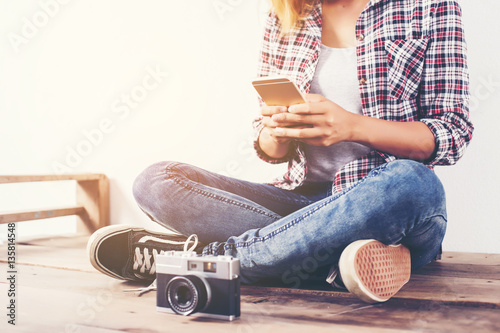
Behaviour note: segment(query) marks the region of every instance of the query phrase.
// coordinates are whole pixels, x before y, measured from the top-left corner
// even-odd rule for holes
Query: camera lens
[[[209,289],[208,285],[204,279],[196,276],[177,276],[170,280],[167,286],[166,291],[168,304],[175,313],[183,315],[188,315],[199,311],[203,309],[208,305],[210,289]]]
[[[179,286],[175,295],[175,302],[180,305],[180,306],[185,307],[189,306],[193,299],[193,296],[190,289],[186,286]]]

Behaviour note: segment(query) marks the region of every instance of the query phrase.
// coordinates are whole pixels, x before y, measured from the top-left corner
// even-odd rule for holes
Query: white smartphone
[[[274,77],[262,77],[252,81],[253,86],[266,105],[271,106],[289,106],[291,105],[305,103],[305,98],[293,81],[286,77],[282,76],[276,76]]]

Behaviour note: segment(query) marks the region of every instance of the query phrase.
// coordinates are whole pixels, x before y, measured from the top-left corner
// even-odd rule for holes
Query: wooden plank
[[[401,330],[359,327],[348,325],[321,322],[273,316],[273,312],[269,312],[270,308],[276,308],[280,313],[286,304],[256,303],[246,303],[243,295],[241,319],[231,322],[161,313],[156,311],[156,302],[155,293],[151,292],[140,297],[132,293],[125,293],[124,289],[136,287],[136,285],[120,282],[101,274],[70,271],[44,267],[24,266],[19,268],[18,297],[18,319],[17,330],[28,332],[81,332],[91,332],[100,330],[136,332],[182,332],[189,333],[202,331],[206,333],[231,332],[255,332],[272,333],[279,332],[302,333],[306,330],[322,333],[331,333],[332,329],[339,332],[375,332],[401,332]],[[0,294],[6,294],[6,284],[0,284]],[[341,305],[342,310],[352,310],[352,307]],[[335,307],[335,311],[339,311],[339,307]]]
[[[274,317],[291,317],[308,321],[342,324],[349,324],[367,328],[372,327],[418,331],[445,332],[499,332],[500,324],[496,319],[500,313],[499,309],[464,307],[459,305],[436,301],[418,300],[412,300],[393,298],[387,302],[376,304],[367,304],[346,293],[344,298],[340,292],[338,296],[334,296],[329,293],[310,292],[290,289],[272,290],[265,288],[246,286],[242,288],[242,295],[251,295],[253,302],[260,304],[273,303],[277,302],[284,306],[279,309],[272,308],[268,309]],[[244,296],[245,302],[249,301],[248,296]]]
[[[462,252],[443,252],[442,261],[449,263],[465,264],[476,265],[493,265],[497,266],[500,265],[500,254],[471,253],[467,252],[468,253]]]
[[[438,302],[445,304],[461,306],[500,309],[500,280],[469,279],[465,278],[454,278],[435,276],[412,275],[410,281],[392,298],[402,300],[422,300]],[[284,286],[257,286],[254,288],[261,288],[265,289],[267,293],[286,293],[296,295],[313,295],[323,297],[341,298],[346,299],[355,300],[356,297],[344,290],[335,290],[325,283],[316,283],[314,284],[305,284],[299,289],[291,289]]]
[[[140,297],[131,293],[124,293],[123,289],[132,288],[138,285],[118,281],[100,274],[32,266],[19,266],[18,293],[18,330],[42,332],[108,332],[122,331],[133,332],[184,332],[189,333],[202,331],[206,333],[219,332],[259,332],[268,333],[285,332],[289,333],[318,332],[413,332],[417,331],[436,332],[499,332],[498,309],[470,308],[425,301],[392,299],[386,303],[370,305],[353,298],[333,297],[329,295],[314,294],[272,291],[267,288],[242,287],[242,317],[238,320],[230,322],[160,313],[156,312],[155,293],[151,292]],[[6,294],[6,284],[0,284],[0,294]]]
[[[485,265],[486,261],[482,261],[483,265],[476,265],[460,264],[454,259],[448,263],[446,258],[441,261],[432,263],[412,274],[410,281],[395,295],[393,299],[410,300],[425,300],[471,307],[495,308],[500,309],[500,267],[495,265]],[[331,286],[322,280],[303,282],[299,290],[289,289],[289,286],[279,284],[260,286],[267,287],[271,291],[287,292],[301,294],[308,294],[355,299],[348,291],[332,290]],[[464,254],[465,257],[471,257],[471,254]],[[483,257],[482,253],[476,256]],[[462,256],[457,252],[456,256]]]
[[[17,328],[21,331],[53,332],[58,331],[75,332],[104,332],[131,331],[160,332],[168,331],[197,332],[255,332],[272,333],[284,331],[292,333],[315,332],[408,332],[413,331],[500,332],[500,323],[497,319],[500,311],[495,299],[500,293],[500,277],[493,279],[483,279],[496,270],[495,265],[489,267],[486,260],[481,261],[482,265],[476,265],[477,279],[469,269],[459,269],[470,265],[460,260],[461,254],[455,254],[450,263],[444,260],[438,264],[441,268],[414,274],[410,282],[397,296],[383,304],[366,304],[347,292],[248,286],[243,286],[241,290],[242,318],[232,323],[199,318],[179,316],[155,312],[155,292],[138,297],[130,293],[124,293],[122,289],[133,288],[138,284],[118,281],[96,272],[89,264],[85,248],[88,236],[43,239],[18,244],[18,276],[17,293],[19,307]],[[0,283],[0,294],[7,294],[7,283]],[[6,253],[4,245],[0,250],[0,258],[4,258]],[[5,260],[1,259],[0,270],[6,270]],[[467,277],[460,277],[460,271]]]
[[[78,181],[91,180],[98,180],[102,179],[106,176],[102,174],[62,174],[60,175],[0,175],[0,183],[11,183],[28,182],[51,181],[74,180]]]
[[[500,309],[500,280],[470,279],[457,277],[453,278],[448,277],[432,276],[416,275],[411,277],[410,282],[402,288],[400,292],[394,297],[404,299],[414,299],[438,301],[465,306],[493,308]]]
[[[72,249],[85,250],[86,246],[89,236],[87,233],[75,233],[77,234],[39,237],[28,240],[25,240],[16,244],[21,245],[31,245],[49,248],[51,248],[55,251],[57,249]]]
[[[0,213],[0,224],[16,222],[28,221],[58,217],[74,215],[83,214],[85,213],[85,208],[82,206],[76,206],[72,207],[54,208],[49,209],[24,211],[18,211],[12,212]]]
[[[56,268],[69,270],[91,272],[97,272],[91,265],[86,248],[88,236],[81,237],[63,237],[51,238],[27,242],[17,242],[16,247],[16,264],[23,265]],[[0,262],[7,263],[7,259],[5,255],[8,252],[6,246],[0,246]],[[74,246],[70,246],[72,241]]]
[[[446,277],[452,277],[488,279],[494,280],[500,278],[500,265],[493,265],[463,264],[453,262],[443,261],[439,262],[431,263],[419,269],[412,274],[413,276],[418,275],[423,275],[430,276],[430,275]]]

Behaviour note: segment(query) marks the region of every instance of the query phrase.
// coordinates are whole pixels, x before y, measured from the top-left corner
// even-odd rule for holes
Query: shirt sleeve
[[[420,113],[420,120],[427,125],[435,137],[436,149],[428,165],[453,165],[463,156],[464,152],[472,137],[473,126],[469,118],[469,80],[466,53],[467,50],[462,23],[461,9],[455,1],[439,1],[435,7],[430,30],[430,38],[425,58],[419,97]]]
[[[271,52],[272,42],[274,38],[276,38],[276,33],[277,16],[272,12],[270,12],[266,22],[263,39],[259,56],[257,73],[259,77],[268,76],[272,74],[271,59],[272,59]],[[258,140],[263,127],[262,121],[263,117],[259,116],[253,121],[254,139],[254,147],[259,158],[269,163],[274,164],[288,162],[291,156],[291,152],[282,158],[276,159],[269,157],[260,147]],[[263,107],[264,103],[259,97],[259,105]]]

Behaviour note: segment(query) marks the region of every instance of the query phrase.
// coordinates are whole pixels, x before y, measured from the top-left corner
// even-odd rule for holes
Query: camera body
[[[156,256],[157,292],[157,311],[188,315],[207,317],[232,321],[240,316],[240,267],[239,260],[230,256],[201,256],[193,252],[171,251]]]

